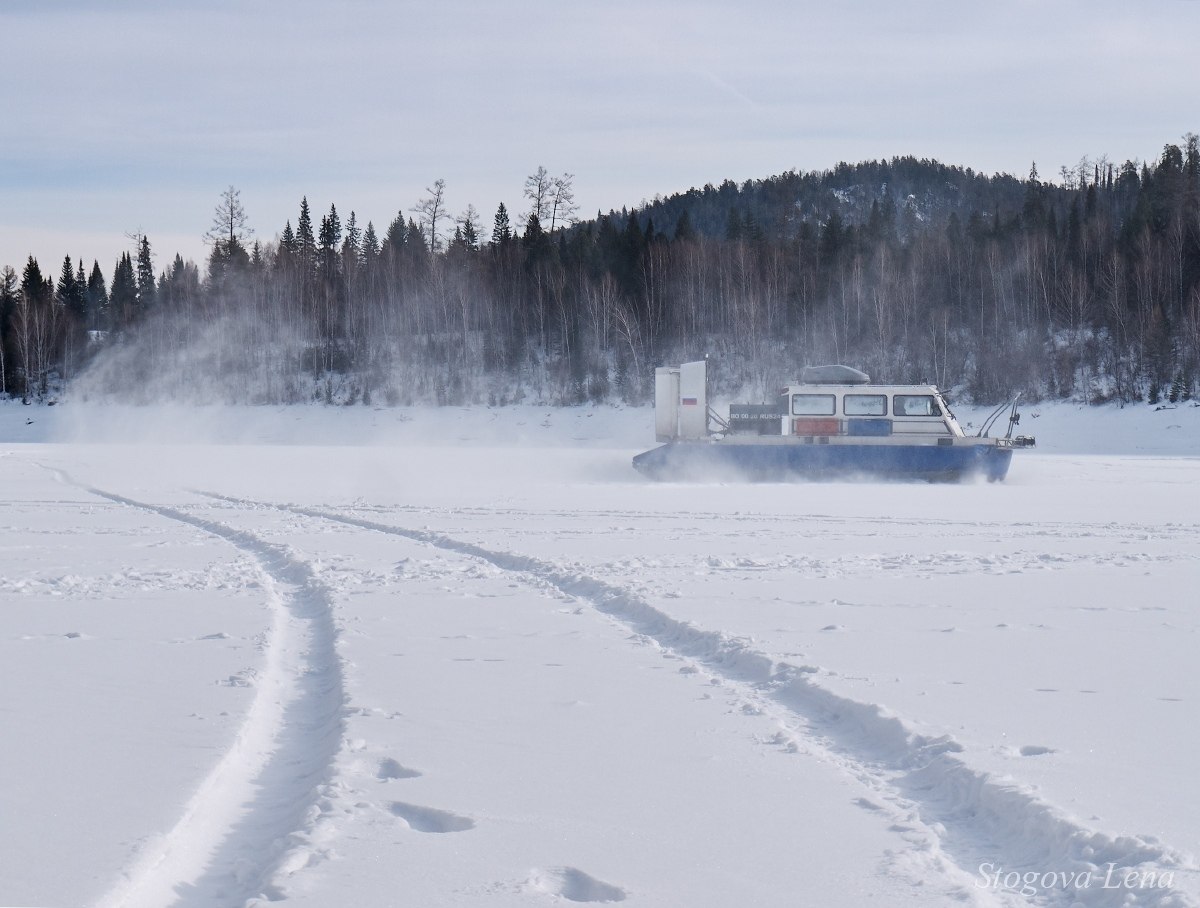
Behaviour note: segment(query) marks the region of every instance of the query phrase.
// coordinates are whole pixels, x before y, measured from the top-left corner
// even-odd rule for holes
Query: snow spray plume
[[[66,431],[74,438],[138,439],[171,441],[183,438],[202,440],[198,408],[219,405],[254,405],[295,403],[311,399],[298,364],[304,358],[305,344],[281,322],[265,319],[251,309],[238,310],[231,307],[208,318],[186,316],[177,312],[157,312],[102,343],[88,365],[73,383],[67,400],[71,414]]]

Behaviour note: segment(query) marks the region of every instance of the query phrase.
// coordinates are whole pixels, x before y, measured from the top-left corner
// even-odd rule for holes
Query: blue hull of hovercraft
[[[646,477],[662,481],[731,478],[774,481],[796,478],[821,479],[856,477],[937,481],[956,481],[977,477],[998,482],[1006,477],[1011,462],[1012,448],[998,445],[959,445],[753,444],[724,443],[718,442],[672,442],[635,456],[632,465]]]

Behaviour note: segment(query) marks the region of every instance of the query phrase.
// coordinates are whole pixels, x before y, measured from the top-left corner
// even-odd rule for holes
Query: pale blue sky
[[[161,269],[177,251],[204,264],[202,238],[223,188],[236,185],[258,239],[273,240],[305,194],[318,217],[335,202],[344,220],[352,210],[380,231],[442,177],[452,213],[476,206],[488,230],[498,202],[521,213],[523,179],[542,164],[553,174],[571,172],[584,216],[704,184],[831,167],[838,162],[912,154],[992,172],[1026,173],[1035,159],[1044,178],[1084,157],[1153,158],[1188,131],[1200,131],[1200,3],[1193,0],[925,2],[667,2],[438,2],[162,0],[6,0],[0,7],[0,263],[22,268],[29,253],[56,276],[64,255],[99,261],[107,276],[130,234],[148,233]]]

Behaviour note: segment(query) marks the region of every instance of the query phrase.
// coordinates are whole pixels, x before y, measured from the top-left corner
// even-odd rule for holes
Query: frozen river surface
[[[634,410],[385,411],[350,416],[335,410],[72,414],[6,407],[0,425],[0,905],[225,906],[281,900],[298,905],[539,905],[625,902],[631,905],[1200,905],[1200,793],[1195,756],[1200,746],[1200,409],[1119,414],[1047,408],[1034,426],[1044,448],[1018,454],[1007,484],[928,485],[918,483],[652,484],[631,471],[629,457],[649,442],[651,414]]]

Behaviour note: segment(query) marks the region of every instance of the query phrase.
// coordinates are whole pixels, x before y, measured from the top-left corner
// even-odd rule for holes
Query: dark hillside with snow
[[[473,207],[457,217],[447,212],[443,181],[381,228],[333,205],[321,215],[306,200],[272,240],[253,240],[238,188],[229,187],[216,206],[208,262],[171,261],[145,234],[112,271],[66,257],[57,270],[31,260],[0,274],[0,393],[36,400],[65,394],[138,402],[180,398],[200,402],[386,404],[645,402],[655,364],[711,355],[722,390],[762,393],[806,363],[852,363],[884,381],[931,381],[981,403],[1019,392],[1035,399],[1180,401],[1194,396],[1200,376],[1200,145],[1192,133],[1149,163],[1083,159],[1051,178],[980,174],[970,169],[906,156],[703,187],[578,221],[571,174],[553,178],[542,167],[526,181],[523,213],[500,206],[487,226]]]

